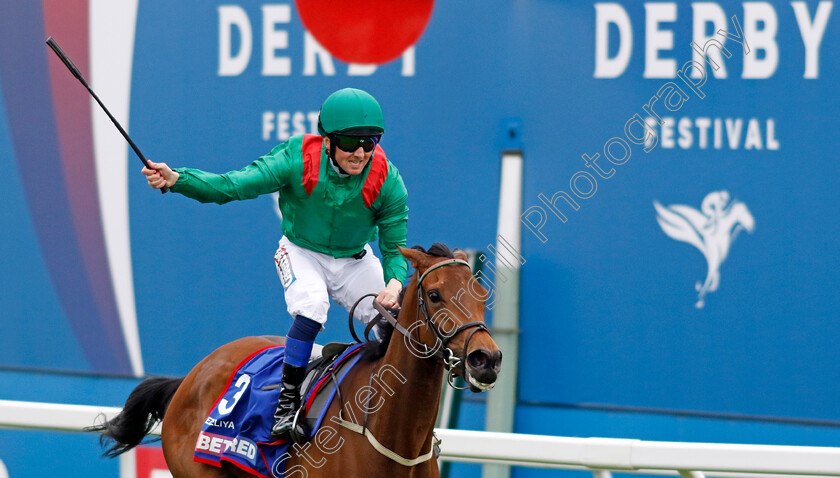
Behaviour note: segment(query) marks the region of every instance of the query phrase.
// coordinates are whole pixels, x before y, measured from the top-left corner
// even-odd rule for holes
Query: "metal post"
[[[518,360],[519,268],[524,261],[520,253],[521,247],[522,180],[523,160],[521,141],[521,124],[516,120],[508,120],[503,127],[504,141],[502,156],[497,237],[495,248],[488,247],[495,259],[494,276],[487,274],[495,286],[494,294],[492,330],[493,337],[503,353],[502,370],[497,380],[495,388],[487,394],[486,431],[513,432],[516,397]],[[510,465],[484,465],[482,478],[506,478],[510,476]],[[490,258],[485,257],[483,261],[489,262]]]

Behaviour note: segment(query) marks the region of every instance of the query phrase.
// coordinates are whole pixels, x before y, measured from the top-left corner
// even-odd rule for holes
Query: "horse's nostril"
[[[484,349],[479,349],[469,354],[467,358],[467,364],[474,369],[484,369],[497,371],[501,368],[502,355],[501,351],[497,350],[492,352]]]
[[[490,357],[488,353],[484,350],[476,350],[468,355],[467,360],[469,366],[474,369],[483,369],[489,366]]]
[[[492,355],[491,357],[492,367],[494,370],[499,371],[501,367],[502,359],[502,354],[501,350],[496,350]]]

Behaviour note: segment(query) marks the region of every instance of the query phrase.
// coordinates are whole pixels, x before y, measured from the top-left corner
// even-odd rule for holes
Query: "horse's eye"
[[[434,289],[433,289],[428,292],[428,297],[431,302],[435,303],[439,302],[443,299],[442,298],[438,290]]]

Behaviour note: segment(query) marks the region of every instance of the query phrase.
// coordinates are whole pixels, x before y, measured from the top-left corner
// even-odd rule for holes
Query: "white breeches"
[[[382,265],[380,261],[373,253],[369,244],[365,246],[366,254],[360,259],[350,258],[337,258],[309,250],[292,243],[284,236],[279,242],[279,247],[275,255],[277,271],[284,288],[288,313],[293,317],[300,315],[324,324],[326,320],[331,298],[348,310],[363,295],[372,293],[377,294],[385,288]],[[378,314],[372,306],[374,297],[364,299],[355,310],[355,318],[365,324]]]

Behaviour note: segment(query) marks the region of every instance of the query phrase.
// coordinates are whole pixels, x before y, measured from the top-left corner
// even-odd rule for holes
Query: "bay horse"
[[[435,421],[445,372],[449,374],[448,381],[453,386],[453,375],[463,377],[471,391],[479,392],[491,389],[500,370],[502,354],[490,335],[484,322],[485,301],[490,294],[474,278],[464,253],[437,243],[429,250],[399,248],[415,269],[405,289],[400,312],[384,330],[384,339],[368,341],[364,356],[342,381],[336,398],[329,406],[324,424],[309,442],[294,445],[289,451],[292,456],[285,461],[285,475],[290,477],[380,476],[397,477],[439,477],[438,465],[433,454]],[[154,377],[145,380],[131,393],[120,415],[89,429],[101,432],[103,443],[114,441],[106,456],[116,456],[138,445],[158,421],[162,420],[161,438],[164,456],[174,478],[196,478],[247,477],[252,475],[226,461],[219,468],[194,461],[193,456],[202,426],[238,365],[257,350],[284,343],[284,337],[263,336],[242,338],[222,346],[201,361],[183,378]]]

